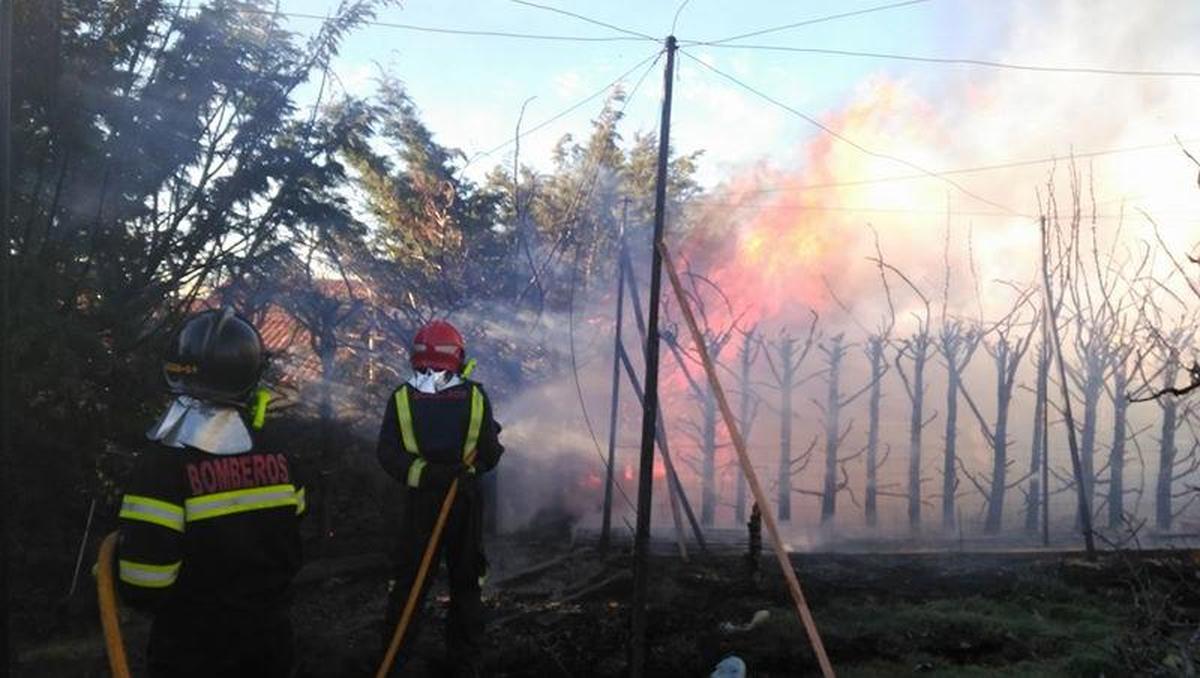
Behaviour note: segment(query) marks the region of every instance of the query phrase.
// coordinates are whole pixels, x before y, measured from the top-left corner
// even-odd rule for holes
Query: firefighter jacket
[[[156,614],[169,610],[179,614],[204,616],[205,612],[258,616],[287,606],[292,581],[301,564],[300,518],[306,509],[305,490],[296,477],[291,459],[283,453],[252,450],[235,454],[212,454],[192,448],[157,447],[143,454],[121,504],[118,552],[119,591],[124,602]]]
[[[422,481],[432,475],[425,472],[431,465],[452,466],[467,463],[475,473],[488,471],[495,467],[504,449],[499,440],[500,425],[494,419],[490,402],[482,385],[465,379],[464,382],[436,393],[424,393],[406,384],[396,389],[389,400],[382,422],[377,451],[379,462],[390,476],[411,488],[423,488]]]

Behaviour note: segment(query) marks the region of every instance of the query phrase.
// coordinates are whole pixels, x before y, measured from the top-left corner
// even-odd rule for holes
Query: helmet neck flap
[[[237,409],[233,407],[204,401],[188,396],[176,397],[167,410],[147,433],[149,439],[174,448],[193,448],[216,455],[236,454],[249,451],[253,446],[249,432]]]

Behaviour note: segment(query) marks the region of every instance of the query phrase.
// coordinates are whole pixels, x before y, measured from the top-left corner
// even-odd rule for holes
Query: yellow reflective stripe
[[[126,494],[123,498],[119,518],[142,521],[158,525],[180,532],[184,532],[185,514],[184,507],[154,498],[138,495]]]
[[[306,488],[303,487],[296,490],[295,495],[297,500],[296,513],[298,515],[303,514],[307,507],[306,498]]]
[[[300,497],[292,484],[281,484],[270,486],[231,491],[186,499],[186,520],[190,522],[250,511],[288,506],[300,506]]]
[[[412,488],[417,488],[420,484],[420,480],[427,463],[425,459],[419,457],[411,463],[407,476],[407,485]]]
[[[163,588],[171,586],[175,581],[181,568],[182,562],[160,565],[136,562],[121,559],[119,563],[119,577],[121,581],[131,585],[147,588]]]
[[[418,455],[419,453],[414,430],[411,410],[406,387],[402,386],[396,391],[395,400],[398,421],[404,447],[411,454]]]
[[[470,421],[466,439],[463,450],[463,457],[474,471],[474,466],[471,462],[471,455],[476,449],[481,429],[484,411],[483,395],[477,386],[472,386]]]

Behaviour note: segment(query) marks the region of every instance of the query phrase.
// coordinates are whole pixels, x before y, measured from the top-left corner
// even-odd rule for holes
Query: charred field
[[[1195,648],[1191,630],[1200,619],[1200,588],[1194,552],[1183,549],[1103,553],[1095,563],[1074,552],[1026,550],[1001,552],[813,553],[791,555],[834,667],[840,676],[1060,676],[1187,675]],[[520,535],[498,538],[491,546],[493,570],[484,594],[490,617],[485,676],[625,676],[632,566],[632,544],[617,542],[602,556],[593,541]],[[752,676],[820,675],[775,561],[765,555],[753,574],[741,549],[725,541],[682,560],[668,541],[654,543],[649,604],[649,676],[703,676],[726,655],[742,657]],[[382,652],[382,616],[388,581],[387,561],[375,544],[348,539],[307,566],[299,580],[293,612],[302,677],[372,675]],[[82,587],[75,600],[46,619],[30,616],[21,650],[22,676],[108,675],[89,587]],[[448,605],[443,572],[429,598],[413,661],[402,675],[449,676],[441,635]],[[125,620],[126,639],[135,673],[141,667],[147,622],[131,614]]]

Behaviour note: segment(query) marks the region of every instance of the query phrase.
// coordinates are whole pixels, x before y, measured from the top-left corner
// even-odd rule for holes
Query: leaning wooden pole
[[[647,599],[648,585],[648,569],[655,439],[658,410],[658,380],[660,340],[658,326],[661,285],[662,258],[659,248],[663,241],[665,218],[671,108],[674,77],[674,61],[677,44],[674,35],[667,37],[665,47],[667,60],[664,71],[664,86],[657,166],[652,259],[648,309],[648,321],[645,354],[645,372],[637,512],[634,557],[634,583],[631,632],[630,676],[640,678],[644,673],[647,653],[646,634],[648,623]]]
[[[705,537],[680,480],[667,445],[665,428],[662,422],[661,405],[659,411],[659,427],[660,443],[659,448],[665,464],[667,476],[669,480],[668,486],[674,488],[674,496],[682,508],[702,553],[707,554],[707,545]],[[632,299],[636,301],[640,296],[637,279],[632,270],[632,265],[627,250],[622,254],[626,273],[626,282],[629,287]],[[634,318],[643,346],[646,341],[646,324],[639,303],[633,303]],[[630,370],[631,383],[638,392],[638,400],[642,400],[639,382],[632,377],[634,373]]]
[[[623,264],[618,260],[617,304],[614,325],[613,361],[612,368],[608,449],[602,521],[599,549],[602,554],[607,551],[610,539],[615,456],[619,418],[620,374],[621,369],[619,355],[621,349],[625,280],[625,270]],[[623,222],[621,237],[623,247],[624,224]],[[626,199],[626,211],[629,203]]]
[[[681,311],[701,358],[706,373],[750,488],[759,506],[767,506],[768,502],[751,463],[737,421],[729,404],[712,360],[710,356],[680,280],[665,244],[661,240],[657,246]],[[772,542],[773,547],[797,610],[821,669],[823,677],[832,678],[835,674],[827,655],[820,635],[778,530],[776,521],[769,511],[763,511],[762,515]]]
[[[678,547],[682,560],[688,561],[688,554],[686,546],[686,537],[682,524],[680,504],[680,498],[684,496],[678,482],[669,449],[663,414],[660,405],[658,412],[656,433],[659,451],[666,470],[666,480]],[[636,398],[641,401],[644,397],[640,383],[624,346],[619,345],[619,355]],[[701,532],[697,532],[700,538],[701,551],[705,552],[706,547]]]

